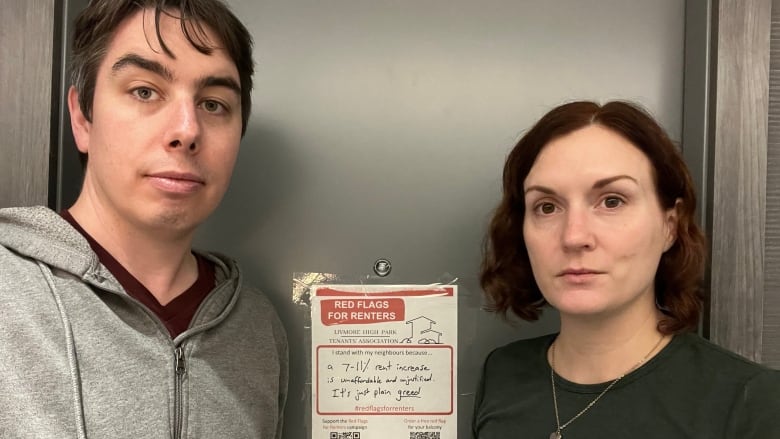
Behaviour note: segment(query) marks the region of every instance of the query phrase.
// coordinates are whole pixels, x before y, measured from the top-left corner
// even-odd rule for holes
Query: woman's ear
[[[673,246],[676,241],[679,218],[678,212],[683,202],[681,198],[677,198],[673,207],[667,210],[664,217],[665,225],[665,237],[664,252],[668,251]]]

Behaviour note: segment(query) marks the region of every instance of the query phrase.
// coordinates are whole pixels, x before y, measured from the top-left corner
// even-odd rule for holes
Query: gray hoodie
[[[286,398],[288,349],[284,330],[269,300],[261,293],[242,284],[237,264],[226,257],[204,254],[216,264],[216,286],[197,310],[189,329],[172,340],[162,322],[146,308],[127,294],[106,268],[101,265],[85,239],[55,212],[43,207],[0,209],[0,438],[281,438],[282,412]]]

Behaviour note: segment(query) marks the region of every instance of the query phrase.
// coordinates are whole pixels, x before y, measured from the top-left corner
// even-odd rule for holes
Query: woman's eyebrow
[[[593,185],[593,189],[600,189],[616,181],[623,179],[627,179],[632,181],[638,185],[638,181],[634,178],[628,175],[618,175],[616,176],[610,177],[598,180]]]
[[[525,189],[524,194],[527,194],[532,191],[537,191],[550,195],[554,195],[556,192],[552,189],[544,186],[538,185],[533,185]]]
[[[639,182],[634,178],[628,175],[616,175],[618,176],[609,177],[602,179],[598,180],[593,184],[592,189],[600,189],[614,182],[619,180],[626,179],[630,180],[637,184]],[[532,191],[536,191],[541,192],[545,194],[552,195],[556,194],[556,191],[548,187],[540,185],[532,185],[524,190],[524,194],[527,194]]]

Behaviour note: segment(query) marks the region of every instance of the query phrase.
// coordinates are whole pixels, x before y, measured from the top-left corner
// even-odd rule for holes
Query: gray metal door
[[[253,115],[244,141],[231,187],[219,210],[202,229],[196,245],[237,256],[250,282],[267,292],[280,310],[291,341],[291,379],[284,438],[306,438],[307,389],[310,373],[306,365],[308,345],[304,340],[304,310],[290,301],[293,272],[325,272],[356,276],[368,274],[376,258],[388,258],[394,266],[389,281],[404,283],[429,283],[446,276],[459,278],[459,437],[468,438],[473,394],[485,354],[500,344],[557,330],[557,316],[548,312],[539,323],[510,326],[480,310],[481,300],[477,277],[482,241],[490,212],[499,198],[503,159],[525,129],[554,105],[574,99],[631,99],[643,103],[677,140],[681,136],[683,87],[684,2],[677,0],[489,0],[481,1],[459,0],[230,0],[231,5],[255,36],[257,65]],[[63,182],[63,204],[77,191],[78,179],[66,173]],[[79,9],[74,0],[68,10]],[[75,154],[67,144],[65,154]]]

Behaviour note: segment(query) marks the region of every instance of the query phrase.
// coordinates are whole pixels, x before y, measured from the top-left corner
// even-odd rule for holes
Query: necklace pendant
[[[554,432],[550,434],[549,439],[562,439],[562,436],[560,432],[558,431],[554,431]]]

